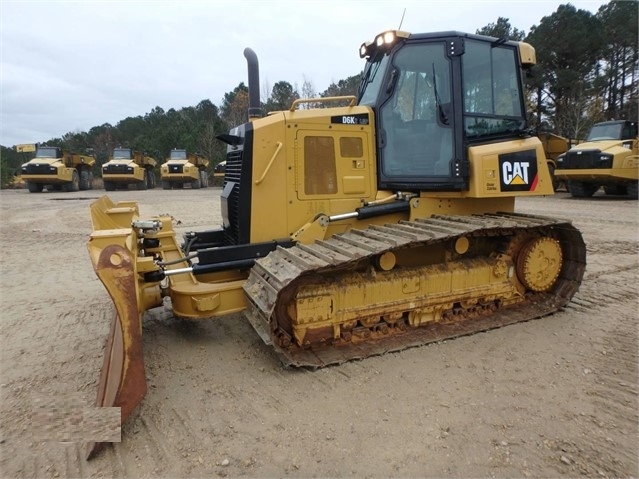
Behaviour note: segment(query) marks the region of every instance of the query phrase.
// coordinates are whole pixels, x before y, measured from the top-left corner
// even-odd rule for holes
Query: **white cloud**
[[[0,143],[6,146],[45,140],[78,130],[88,131],[92,127],[108,122],[114,124],[128,116],[144,115],[157,105],[165,109],[192,106],[207,98],[219,106],[224,94],[247,80],[244,47],[250,47],[259,55],[261,84],[285,80],[301,89],[304,78],[311,79],[317,92],[325,90],[330,83],[358,73],[364,66],[357,53],[359,45],[384,30],[398,27],[405,7],[402,29],[413,33],[450,30],[472,32],[502,17],[509,18],[511,26],[527,31],[544,16],[552,14],[562,2],[518,0],[504,1],[424,1],[352,0],[160,1],[21,1],[5,0],[1,2],[0,73],[1,104]],[[580,0],[569,3],[594,13],[604,1]]]

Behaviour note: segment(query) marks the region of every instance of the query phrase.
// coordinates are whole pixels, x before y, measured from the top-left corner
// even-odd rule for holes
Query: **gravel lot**
[[[315,371],[284,369],[241,315],[185,325],[165,311],[157,310],[144,318],[144,345],[149,394],[122,430],[122,440],[88,463],[83,459],[81,442],[39,441],[34,413],[41,405],[93,403],[112,306],[108,295],[94,273],[85,247],[91,227],[87,205],[104,191],[30,194],[25,190],[0,191],[2,257],[0,264],[1,336],[0,391],[1,395],[0,468],[1,477],[426,477],[638,477],[638,350],[639,218],[637,201],[598,194],[591,199],[577,200],[562,192],[553,197],[518,200],[516,211],[568,218],[582,231],[588,248],[588,264],[583,285],[570,306],[549,317],[471,336]],[[117,191],[109,194],[113,200],[137,200],[143,217],[168,212],[179,222],[178,233],[219,225],[219,187],[199,190]]]

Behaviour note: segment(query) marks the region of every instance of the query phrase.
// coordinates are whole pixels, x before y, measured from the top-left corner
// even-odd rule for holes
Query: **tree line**
[[[531,43],[536,50],[537,62],[527,79],[530,120],[532,126],[548,125],[557,134],[571,138],[583,138],[594,122],[617,119],[636,120],[638,115],[638,71],[639,3],[635,0],[611,0],[594,14],[586,10],[577,9],[570,4],[562,5],[551,15],[543,17],[538,25],[533,26],[528,34],[511,26],[506,18],[499,18],[497,22],[478,30],[477,33]]]
[[[638,119],[638,29],[639,3],[634,0],[612,0],[594,13],[565,4],[533,26],[528,34],[511,26],[508,19],[502,17],[480,29],[475,33],[530,43],[536,50],[537,64],[529,73],[527,80],[529,122],[533,128],[543,127],[568,138],[583,138],[593,123],[613,119]],[[248,87],[242,81],[232,91],[225,93],[219,107],[206,98],[195,106],[165,110],[158,106],[143,116],[128,117],[113,125],[107,123],[92,128],[87,132],[79,131],[66,133],[60,138],[53,138],[40,142],[74,151],[93,150],[99,166],[107,161],[112,149],[118,145],[148,152],[160,162],[172,148],[183,148],[207,156],[213,167],[225,158],[225,145],[214,137],[247,120],[248,102]],[[311,80],[305,77],[301,89],[285,81],[262,85],[262,113],[288,109],[294,100],[357,94],[361,72],[332,84],[318,95]],[[18,166],[31,157],[27,154],[2,145],[0,154],[2,181],[3,186]],[[317,106],[311,103],[301,106],[305,108]]]

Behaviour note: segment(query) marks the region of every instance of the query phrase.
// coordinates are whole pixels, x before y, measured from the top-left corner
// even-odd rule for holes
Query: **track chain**
[[[265,342],[273,346],[284,364],[293,366],[320,367],[407,348],[496,328],[509,324],[541,317],[555,312],[568,303],[579,287],[586,266],[586,249],[580,232],[565,220],[513,213],[502,213],[477,216],[448,216],[440,215],[382,226],[371,225],[362,230],[354,229],[308,245],[297,244],[290,248],[279,248],[256,262],[244,286],[247,297],[246,316]],[[533,295],[526,301],[515,306],[499,308],[491,314],[461,322],[432,324],[426,327],[408,328],[404,333],[381,340],[352,344],[327,345],[322,347],[302,348],[294,344],[283,347],[274,335],[277,329],[276,306],[278,301],[282,301],[283,293],[313,275],[332,275],[353,271],[376,255],[403,248],[453,241],[460,236],[512,236],[522,230],[530,231],[535,229],[550,232],[559,237],[564,258],[562,270],[552,292]]]

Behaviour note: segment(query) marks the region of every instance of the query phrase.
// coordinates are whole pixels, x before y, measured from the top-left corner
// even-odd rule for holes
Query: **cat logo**
[[[500,155],[499,158],[500,185],[502,191],[533,191],[536,189],[538,180],[536,154],[534,149],[525,151]]]
[[[502,169],[502,177],[506,185],[525,185],[529,183],[528,171],[530,166],[529,162],[504,162],[501,167]]]

